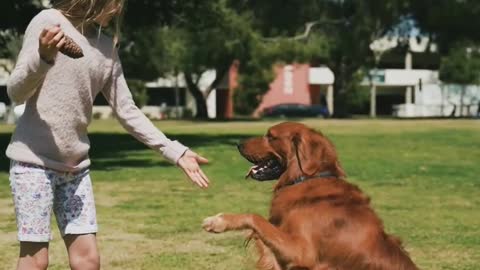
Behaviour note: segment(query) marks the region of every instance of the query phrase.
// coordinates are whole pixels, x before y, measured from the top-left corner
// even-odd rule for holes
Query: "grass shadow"
[[[130,135],[125,133],[90,133],[89,138],[91,143],[90,156],[92,160],[92,164],[91,168],[95,170],[112,170],[118,168],[137,168],[156,167],[161,166],[165,167],[174,166],[165,160],[152,159],[150,155],[155,153]],[[223,134],[219,135],[209,134],[198,134],[179,135],[171,136],[167,134],[167,137],[174,139],[193,149],[200,147],[206,147],[213,146],[217,147],[222,145],[235,147],[238,142],[249,137],[243,134]],[[10,141],[11,133],[0,133],[0,149],[6,149]],[[9,166],[9,160],[4,154],[0,156],[0,170],[4,172],[8,172]]]

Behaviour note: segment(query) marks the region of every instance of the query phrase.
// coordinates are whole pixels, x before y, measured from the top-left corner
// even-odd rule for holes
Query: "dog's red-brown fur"
[[[399,239],[385,232],[381,221],[369,204],[370,200],[358,187],[346,181],[344,172],[340,165],[334,146],[325,136],[308,128],[302,124],[288,122],[271,127],[266,136],[247,140],[240,148],[243,155],[251,160],[259,160],[274,157],[285,165],[285,169],[274,189],[269,220],[255,214],[221,214],[204,220],[203,227],[208,231],[217,233],[232,230],[252,230],[252,236],[258,248],[260,257],[257,265],[259,269],[278,270],[411,270],[418,269],[403,248]],[[313,178],[294,185],[290,185],[293,180],[303,175],[309,177],[323,172],[330,172],[332,176]]]

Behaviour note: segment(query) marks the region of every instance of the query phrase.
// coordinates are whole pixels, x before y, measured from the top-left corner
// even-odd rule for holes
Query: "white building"
[[[438,71],[439,55],[435,53],[437,49],[435,44],[429,41],[425,36],[421,38],[410,38],[407,43],[407,51],[403,59],[404,63],[397,63],[398,66],[404,65],[404,69],[392,68],[379,69],[370,71],[371,79],[366,78],[361,84],[370,89],[370,116],[374,117],[377,115],[378,99],[383,96],[404,96],[403,100],[392,106],[392,114],[397,117],[467,117],[476,116],[479,110],[480,96],[480,85],[459,85],[445,84],[440,81]],[[378,57],[377,61],[382,65],[382,56],[388,51],[397,47],[399,42],[392,38],[384,38],[371,44],[371,48],[374,53]],[[432,65],[438,69],[432,69],[416,68],[414,62],[416,57],[420,58],[426,56],[437,58],[436,63]]]
[[[375,92],[371,98],[377,98],[378,95],[404,95],[404,102],[393,106],[393,115],[400,118],[417,117],[463,117],[476,116],[478,111],[480,99],[480,86],[476,85],[466,85],[466,86],[447,84],[443,84],[438,77],[438,71],[417,69],[408,70],[402,69],[385,69],[376,71],[375,81],[374,83]],[[364,81],[362,85],[370,85],[369,81]]]

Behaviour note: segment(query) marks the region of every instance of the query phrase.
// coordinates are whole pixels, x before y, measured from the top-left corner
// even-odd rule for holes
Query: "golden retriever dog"
[[[300,123],[286,122],[271,127],[265,136],[248,139],[238,146],[241,155],[254,165],[246,176],[259,181],[279,179],[273,190],[269,220],[257,214],[220,214],[204,219],[203,228],[209,232],[220,233],[232,230],[249,230],[259,252],[258,268],[268,270],[413,270],[417,268],[403,248],[399,239],[386,233],[381,220],[370,205],[370,199],[356,186],[346,181],[346,176],[340,164],[333,144],[323,135]]]

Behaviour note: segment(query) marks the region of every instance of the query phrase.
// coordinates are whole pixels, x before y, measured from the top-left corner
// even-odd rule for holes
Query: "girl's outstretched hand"
[[[193,183],[202,188],[207,188],[209,184],[209,179],[200,168],[200,164],[204,164],[209,163],[207,159],[201,156],[190,150],[187,150],[183,156],[179,159],[177,163],[178,165],[190,179]]]

